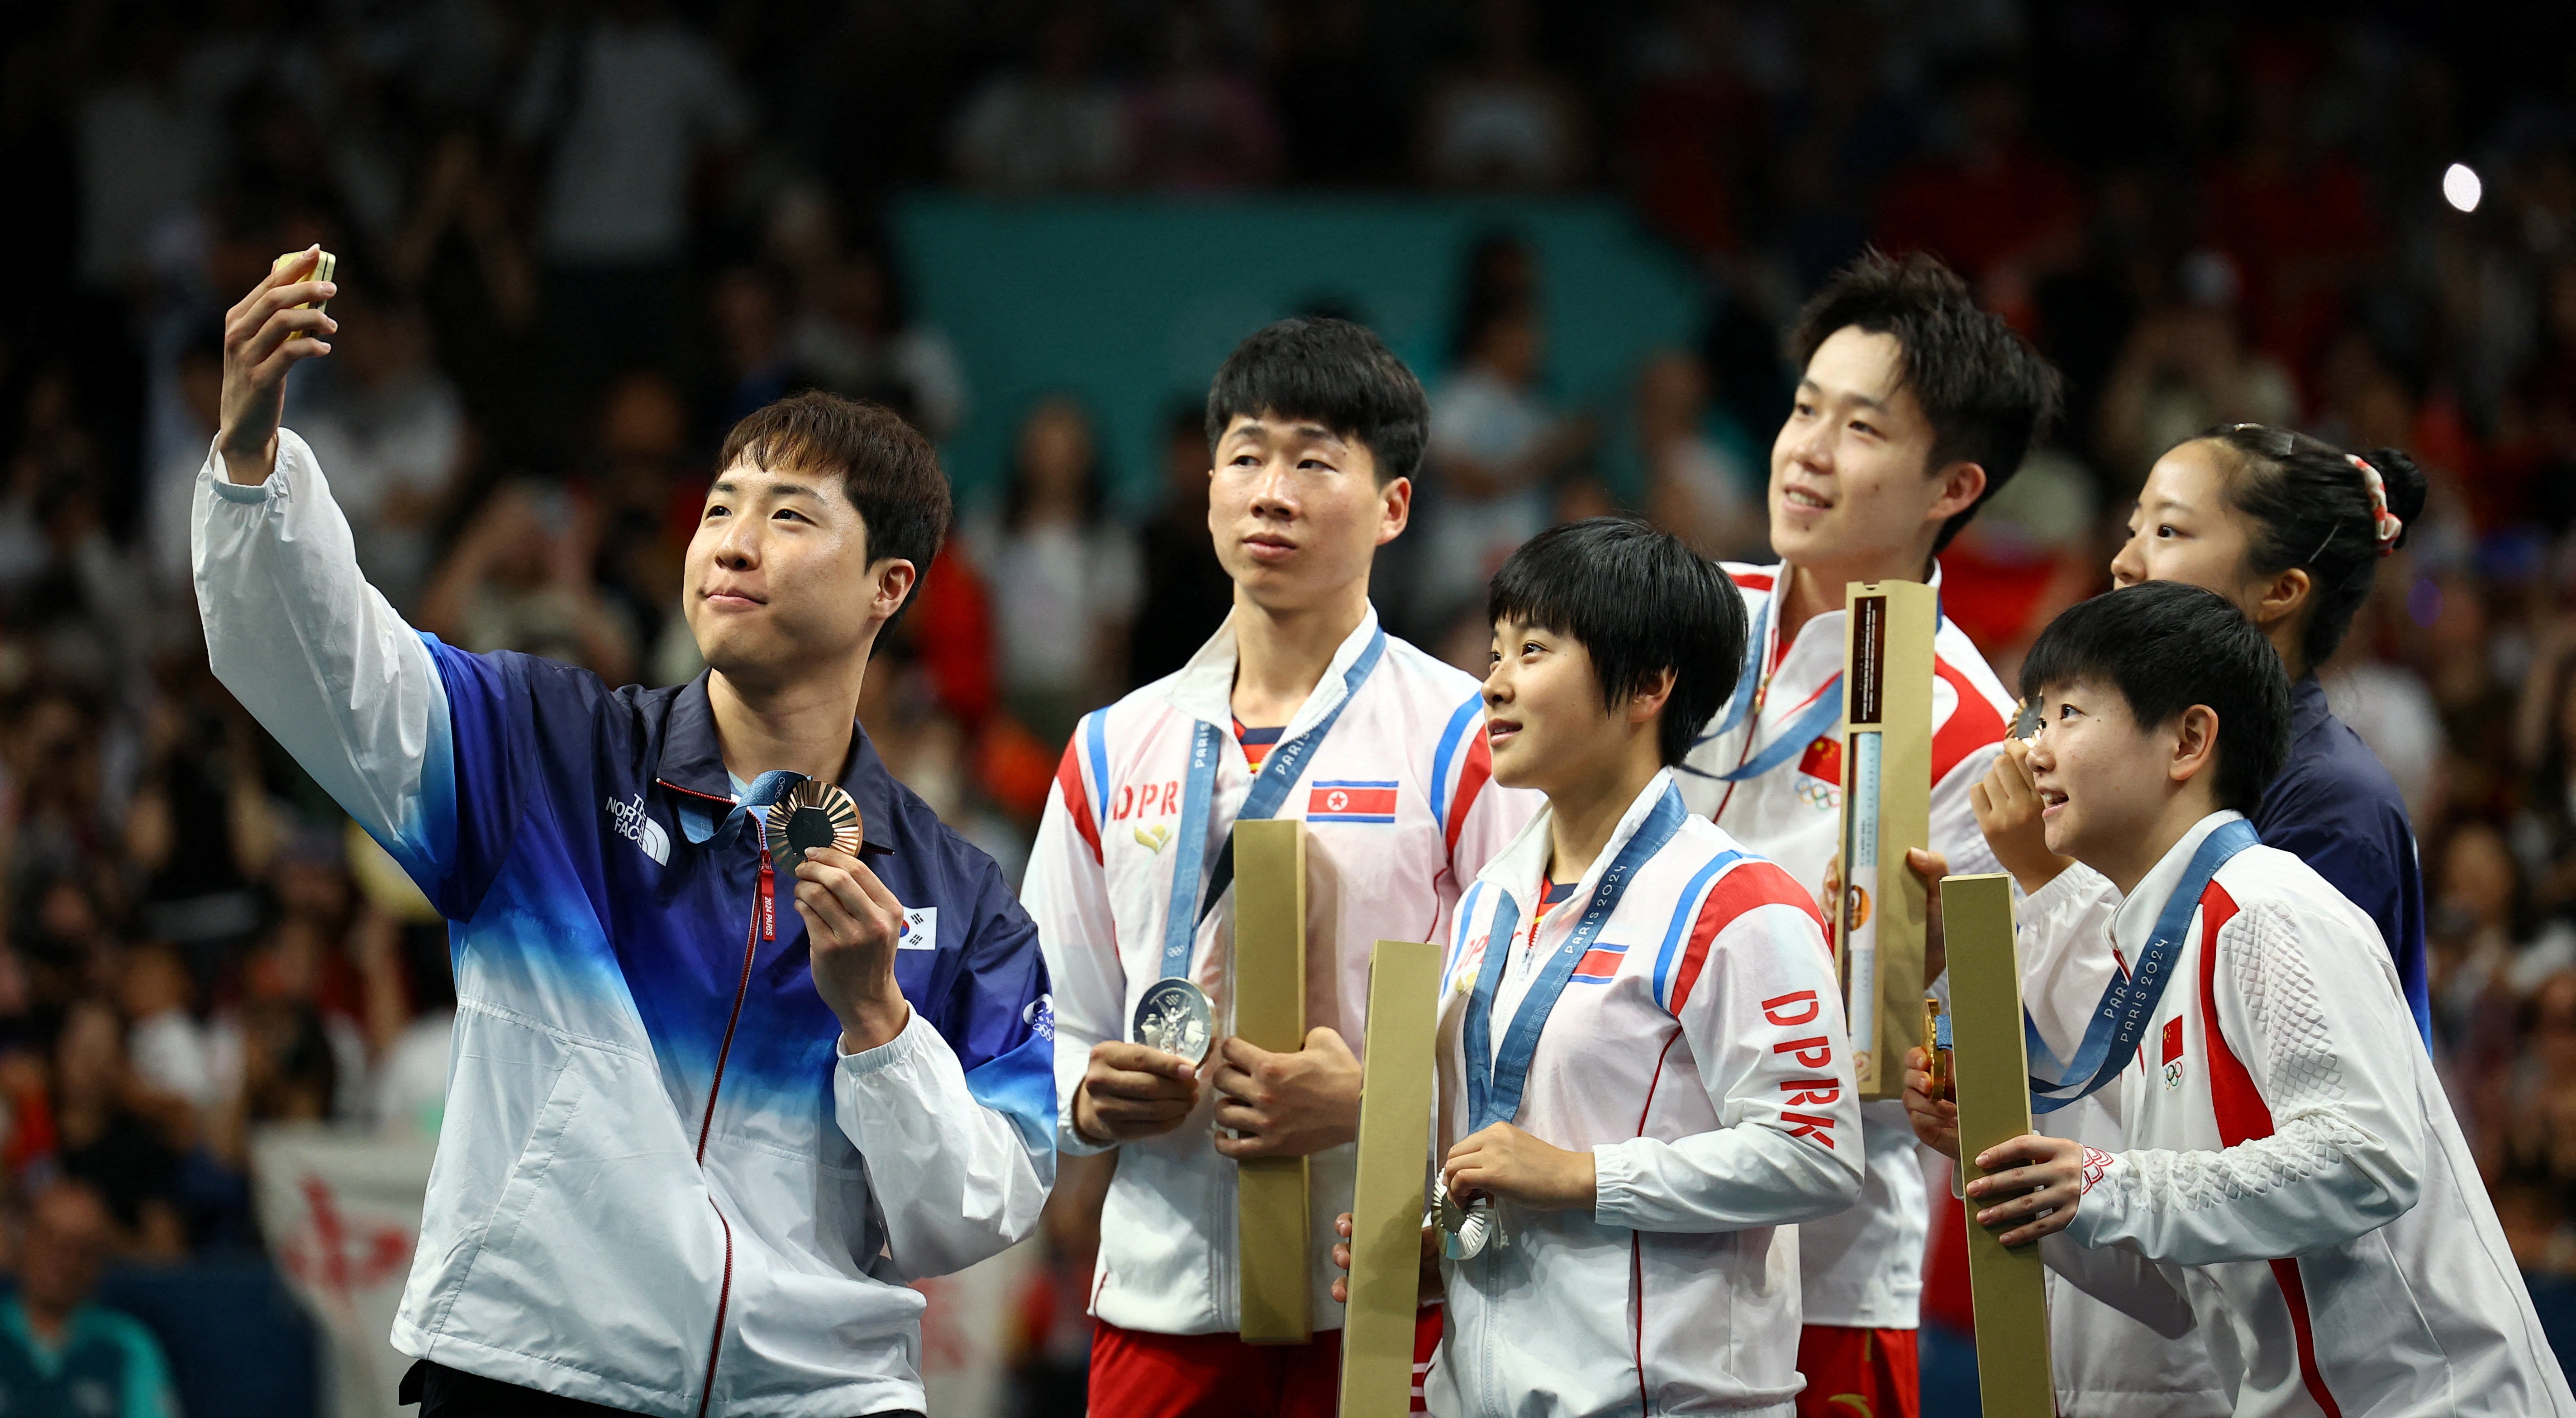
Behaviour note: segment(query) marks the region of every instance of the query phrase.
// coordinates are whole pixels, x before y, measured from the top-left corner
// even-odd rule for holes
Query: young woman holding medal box
[[[1795,1224],[1845,1209],[1860,1192],[1863,1159],[1851,1062],[1830,948],[1810,894],[1785,872],[1685,808],[1670,769],[1729,691],[1747,627],[1741,598],[1723,572],[1671,537],[1619,519],[1595,519],[1549,530],[1517,550],[1492,581],[1493,667],[1483,689],[1497,782],[1544,791],[1548,805],[1480,875],[1463,901],[1440,992],[1437,1214],[1449,1319],[1424,1389],[1433,1413],[1599,1415],[1717,1410],[1787,1416],[1799,1389]]]

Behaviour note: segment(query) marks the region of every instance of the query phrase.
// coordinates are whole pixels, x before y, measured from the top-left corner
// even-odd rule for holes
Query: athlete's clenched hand
[[[225,315],[218,441],[224,474],[235,484],[254,485],[265,481],[273,469],[287,372],[299,360],[331,352],[322,337],[337,331],[337,322],[320,310],[298,308],[336,295],[335,284],[309,279],[321,255],[318,246],[279,265]]]
[[[795,873],[794,904],[807,929],[813,977],[819,994],[842,1023],[841,1052],[851,1054],[892,1042],[910,1020],[910,1009],[894,979],[893,961],[906,909],[859,858],[827,846],[808,850]]]

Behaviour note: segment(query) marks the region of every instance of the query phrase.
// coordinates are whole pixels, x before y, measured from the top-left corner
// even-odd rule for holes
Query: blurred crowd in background
[[[1386,557],[1377,601],[1395,630],[1480,669],[1483,577],[1515,543],[1560,518],[1627,509],[1714,555],[1764,559],[1768,446],[1788,403],[1779,334],[1806,289],[1867,246],[1939,253],[2066,371],[2071,417],[1944,558],[1946,605],[2005,675],[2052,611],[2097,589],[2143,470],[2173,441],[2222,420],[2294,424],[2348,447],[2402,446],[2432,474],[2433,502],[2326,678],[2333,702],[2394,771],[2412,806],[2433,915],[2437,1051],[2518,1253],[2534,1274],[2576,1273],[2576,165],[2576,13],[2553,7],[2143,5],[2005,0],[1391,0],[737,0],[348,0],[36,1],[0,32],[0,149],[12,198],[0,365],[0,1168],[12,1198],[64,1177],[96,1189],[129,1258],[255,1250],[244,1129],[279,1119],[435,1131],[451,1004],[443,931],[206,670],[188,576],[189,490],[214,432],[221,312],[283,252],[319,242],[340,256],[337,351],[292,385],[287,422],[317,449],[373,581],[415,624],[469,649],[523,649],[655,685],[700,668],[676,609],[681,559],[723,430],[782,392],[813,386],[890,402],[937,439],[990,419],[1015,428],[1003,466],[953,468],[962,515],[916,609],[869,676],[863,721],[891,768],[1016,873],[1064,738],[1082,712],[1181,665],[1225,613],[1229,588],[1207,544],[1200,413],[1176,408],[1161,468],[1108,469],[1081,401],[980,404],[955,347],[908,299],[885,203],[927,185],[1035,202],[1142,192],[1472,192],[1617,198],[1702,276],[1708,318],[1695,345],[1640,352],[1627,398],[1575,408],[1554,397],[1540,301],[1549,253],[1504,227],[1461,250],[1415,526]],[[1080,1365],[1079,1283],[1029,1297],[1028,1361]],[[1078,1259],[1078,1214],[1053,1234]]]

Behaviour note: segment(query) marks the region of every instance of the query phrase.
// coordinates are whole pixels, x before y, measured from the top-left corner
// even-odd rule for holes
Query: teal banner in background
[[[927,192],[899,200],[891,216],[914,312],[954,342],[972,403],[943,455],[963,502],[997,492],[1018,421],[1036,399],[1059,391],[1077,396],[1092,412],[1115,505],[1148,506],[1159,492],[1162,428],[1175,403],[1201,400],[1217,367],[1239,339],[1270,320],[1323,307],[1370,323],[1435,391],[1445,368],[1470,250],[1481,237],[1500,231],[1521,238],[1537,255],[1550,391],[1563,408],[1624,415],[1627,384],[1648,354],[1696,340],[1706,305],[1703,285],[1689,266],[1613,201],[1387,197],[1087,198],[1016,201]]]

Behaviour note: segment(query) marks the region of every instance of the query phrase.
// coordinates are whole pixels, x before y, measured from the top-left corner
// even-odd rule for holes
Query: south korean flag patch
[[[2183,1019],[2179,1016],[2168,1021],[2162,1032],[2162,1076],[2165,1085],[2169,1090],[2180,1086],[2183,1075]]]

